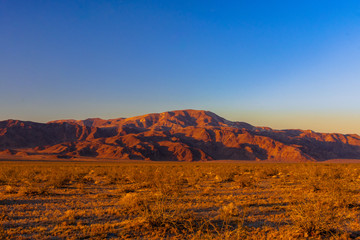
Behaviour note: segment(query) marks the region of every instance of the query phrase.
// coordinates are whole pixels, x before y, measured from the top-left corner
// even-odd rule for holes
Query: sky
[[[278,129],[310,129],[321,132],[360,133],[360,0],[337,1],[333,0],[256,1],[196,1],[180,0],[148,1],[126,0],[121,1],[63,0],[23,0],[0,0],[0,120],[15,119],[43,122],[58,119],[85,119],[91,117],[110,118],[127,117],[179,109],[209,110],[229,120],[247,122],[256,126],[266,126]]]

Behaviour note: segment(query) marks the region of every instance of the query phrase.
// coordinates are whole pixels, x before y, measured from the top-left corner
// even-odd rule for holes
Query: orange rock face
[[[273,130],[269,128],[257,127],[241,122],[231,122],[211,112],[194,110],[182,110],[160,113],[148,114],[143,116],[105,120],[96,118],[83,120],[63,120],[53,121],[45,124],[25,121],[9,120],[0,122],[0,155],[33,156],[51,156],[61,158],[87,157],[117,159],[133,159],[156,160],[187,161],[231,159],[236,160],[266,160],[290,162],[325,160],[335,158],[360,158],[360,137],[354,134],[350,135],[317,133],[312,131],[292,130]]]

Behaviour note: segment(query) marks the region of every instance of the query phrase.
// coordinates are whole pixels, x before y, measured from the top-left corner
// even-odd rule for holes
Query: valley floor
[[[209,163],[164,163],[64,162],[10,162],[2,161],[0,165],[0,239],[172,239],[360,239],[360,164],[313,163],[303,164],[258,164],[231,162]]]

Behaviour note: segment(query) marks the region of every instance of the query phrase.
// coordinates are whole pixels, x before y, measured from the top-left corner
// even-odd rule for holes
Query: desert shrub
[[[231,202],[230,203],[221,207],[218,211],[219,215],[218,216],[221,221],[216,221],[212,223],[212,230],[216,233],[213,237],[220,239],[242,239],[246,237],[248,233],[247,227],[245,226],[246,212],[244,208],[240,209],[235,203]]]
[[[316,200],[309,201],[303,201],[292,205],[289,209],[289,215],[295,228],[306,236],[316,237],[321,237],[328,238],[332,236],[340,235],[343,223],[344,218],[341,210],[335,208],[331,203],[322,201],[320,198]]]
[[[320,179],[315,177],[311,177],[313,178],[309,178],[305,180],[304,181],[304,182],[307,186],[309,190],[315,192],[320,191],[323,187],[323,185]]]
[[[188,185],[188,181],[186,177],[184,177],[183,173],[179,172],[175,169],[170,170],[163,167],[159,168],[157,168],[154,173],[152,180],[150,184],[151,189],[153,192],[157,192],[165,196],[178,196],[182,194],[183,190],[183,188],[187,186]]]
[[[186,227],[188,223],[195,219],[195,218],[192,212],[187,212],[182,210],[178,208],[174,210],[167,209],[164,205],[160,204],[153,204],[150,209],[145,215],[145,222],[150,229],[161,229],[162,231],[175,233],[180,230],[189,230]]]
[[[0,170],[0,184],[3,185],[7,185],[5,184],[11,185],[15,184],[17,182],[21,179],[20,175],[20,171],[19,171],[12,167],[5,167]]]
[[[224,206],[219,209],[219,215],[222,220],[227,221],[232,217],[238,216],[240,215],[240,211],[236,205],[232,202]]]
[[[129,182],[128,178],[127,178],[122,169],[123,168],[117,167],[107,168],[108,171],[106,176],[108,177],[110,185],[111,184],[124,184],[128,182]]]
[[[264,179],[278,175],[280,172],[278,168],[276,167],[264,165],[262,168],[257,170],[255,174],[258,178],[263,179]]]
[[[141,227],[147,229],[147,231],[152,231],[156,232],[161,236],[165,236],[168,234],[174,235],[181,234],[190,234],[198,231],[202,223],[201,219],[198,219],[192,211],[186,211],[179,207],[169,207],[168,202],[165,202],[164,199],[158,199],[152,203],[147,211],[142,215],[143,221],[141,224]]]
[[[20,196],[25,196],[42,195],[50,195],[51,193],[48,186],[40,184],[31,184],[29,185],[20,187],[17,194]]]
[[[26,184],[28,185],[38,183],[43,183],[53,187],[62,187],[68,183],[71,179],[72,170],[71,172],[69,168],[60,168],[39,165],[35,167],[31,166],[22,165],[15,167],[9,167],[0,171],[0,181],[5,184],[12,185],[22,185]]]
[[[352,189],[352,186],[347,181],[343,181],[339,179],[335,178],[335,179],[327,181],[327,182],[323,188],[326,190],[326,193],[328,197],[334,206],[335,207],[350,207],[356,205],[358,205],[358,199],[357,195],[358,191],[357,187],[355,185],[355,189]]]
[[[203,196],[209,196],[214,194],[215,192],[213,188],[209,186],[204,188],[203,188],[202,192],[200,194]]]
[[[13,194],[17,193],[17,192],[14,186],[8,185],[6,186],[5,187],[4,192],[8,194]]]
[[[41,175],[40,176],[41,171],[37,168],[39,167],[32,167],[34,168],[23,169],[22,174],[21,172],[22,182],[31,183],[38,183],[42,182]]]
[[[113,232],[116,232],[113,226],[109,224],[92,224],[90,227],[89,237],[93,239],[95,238],[98,239],[104,239],[113,238],[117,235]]]
[[[78,213],[76,209],[70,209],[66,211],[65,211],[63,215],[60,219],[61,220],[63,225],[73,225],[77,224],[78,219],[80,219],[81,215]]]
[[[119,201],[119,203],[125,210],[129,214],[137,214],[142,213],[148,211],[150,203],[150,198],[147,198],[137,193],[131,193],[133,192],[129,193],[128,193],[122,197]]]
[[[86,183],[87,181],[88,180],[84,179],[89,173],[92,170],[89,168],[83,168],[77,167],[69,171],[71,171],[71,180],[77,182]]]
[[[134,183],[138,183],[151,182],[154,178],[156,175],[155,173],[156,169],[152,166],[145,166],[141,168],[139,167],[135,167],[127,169],[126,174],[127,178],[132,182]]]
[[[235,178],[235,181],[236,185],[237,185],[242,188],[247,187],[254,187],[256,184],[256,180],[252,177],[254,176],[244,175],[240,175]]]
[[[136,233],[133,237],[138,237],[142,234],[152,234],[152,238],[161,238],[167,235],[188,234],[193,233],[199,229],[201,224],[201,220],[197,218],[193,212],[184,210],[182,207],[176,204],[175,200],[171,199],[166,196],[159,194],[152,196],[154,197],[142,196],[137,193],[128,193],[120,200],[120,204],[127,210],[127,214],[132,214],[137,216],[129,222],[123,227],[128,236],[132,236],[132,234]]]
[[[71,182],[71,174],[66,172],[64,169],[63,171],[59,172],[54,172],[53,174],[49,174],[48,177],[47,181],[47,185],[56,188],[60,188],[64,187]]]
[[[116,192],[120,194],[125,193],[132,193],[136,191],[136,186],[132,185],[128,186],[130,185],[120,185],[117,187],[117,191]]]
[[[228,170],[230,169],[226,169],[222,171],[219,171],[215,177],[215,181],[218,182],[232,182],[234,181],[234,177],[235,177],[237,173],[234,171]]]
[[[315,164],[317,165],[307,166],[307,171],[303,173],[303,177],[307,179],[314,178],[318,179],[321,181],[328,180],[341,179],[347,176],[345,173],[345,170],[342,165],[335,165],[337,166],[330,165],[324,164],[326,165],[321,165]]]

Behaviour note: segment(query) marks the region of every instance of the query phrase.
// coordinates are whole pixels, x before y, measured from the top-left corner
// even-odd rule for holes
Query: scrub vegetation
[[[240,239],[360,239],[360,164],[330,164],[320,163],[296,164],[217,163],[185,163],[163,162],[159,163],[69,162],[0,162],[0,239]]]

